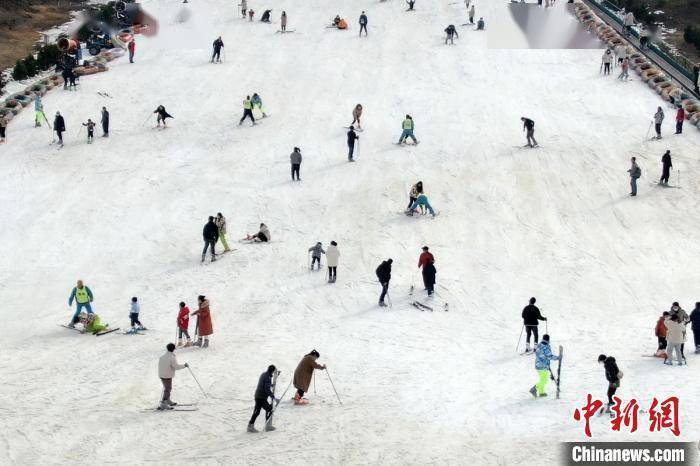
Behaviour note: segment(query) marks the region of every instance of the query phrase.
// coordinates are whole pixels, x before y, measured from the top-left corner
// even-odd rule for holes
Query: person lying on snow
[[[267,226],[263,223],[261,223],[259,232],[254,235],[247,234],[245,240],[255,242],[270,242],[271,238],[270,232]]]
[[[86,314],[82,312],[79,317],[79,321],[84,327],[84,332],[87,332],[95,334],[103,331],[107,329],[108,325],[101,322],[101,318],[97,314],[91,313]]]
[[[334,26],[339,29],[347,29],[348,25],[347,22],[338,15],[334,18],[333,25]]]

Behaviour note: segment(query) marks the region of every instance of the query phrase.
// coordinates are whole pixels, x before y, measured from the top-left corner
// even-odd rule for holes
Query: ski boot
[[[547,393],[542,393],[537,396],[541,397],[546,397],[548,396]]]
[[[204,348],[208,348],[209,346],[209,340],[207,339],[206,338],[203,342],[202,346],[200,347]]]
[[[193,345],[192,341],[189,338],[184,345],[184,348],[192,347]]]
[[[381,307],[386,307],[386,305],[383,301],[379,301],[378,304]]]
[[[213,253],[211,257],[211,262],[215,262],[216,260],[215,256]]]
[[[165,402],[169,405],[168,406],[174,407],[172,406],[177,406],[177,403],[170,400],[168,400]]]
[[[183,342],[182,340],[178,340],[178,342],[176,346],[176,348],[180,348],[183,347]]]
[[[533,397],[537,398],[537,390],[536,386],[533,385],[531,389],[529,391]]]
[[[527,353],[531,352],[531,348],[529,343],[526,343],[525,353]]]
[[[201,347],[202,345],[202,339],[200,336],[197,341],[193,343],[193,346],[196,346]]]
[[[269,423],[267,425],[266,423],[265,430],[266,432],[270,432],[276,430],[276,428]]]
[[[203,253],[201,260],[202,264],[205,260],[205,256]]]
[[[173,408],[166,403],[168,402],[162,401],[161,402],[158,407],[157,410],[161,411],[166,410],[172,410]]]
[[[256,430],[253,424],[248,424],[247,428],[247,432],[250,433],[258,433],[258,430]]]

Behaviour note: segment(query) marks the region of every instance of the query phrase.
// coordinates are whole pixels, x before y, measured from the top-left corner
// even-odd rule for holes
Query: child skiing
[[[328,271],[328,283],[335,283],[337,275],[337,268],[339,260],[340,254],[335,241],[331,241],[330,245],[326,251],[326,255]]]
[[[308,390],[310,385],[314,370],[325,370],[327,366],[318,364],[316,361],[321,355],[314,349],[309,354],[305,355],[298,365],[294,373],[293,384],[297,391],[294,397],[294,404],[299,405],[308,404],[308,400],[302,397]]]
[[[34,104],[35,110],[35,127],[41,127],[44,120],[45,121],[43,105],[41,100],[41,96],[39,94],[35,94]]]
[[[398,142],[399,145],[404,143],[404,142],[409,136],[413,141],[416,146],[419,142],[414,135],[414,130],[415,126],[413,120],[411,116],[407,114],[402,124],[402,133]]]
[[[192,342],[188,331],[190,310],[189,309],[184,302],[179,302],[179,310],[177,319],[178,333],[178,342],[177,347],[188,347],[192,346]],[[186,338],[186,341],[183,346],[183,334]]]
[[[145,330],[145,329],[139,319],[140,307],[137,297],[132,297],[130,306],[130,311],[129,315],[132,332],[135,332],[139,330]]]
[[[83,126],[87,127],[87,143],[90,144],[93,142],[95,123],[90,119],[88,119],[87,123],[82,123]]]
[[[608,382],[608,386],[607,395],[608,401],[605,409],[605,413],[610,413],[611,408],[614,404],[613,397],[620,385],[620,380],[622,377],[622,373],[617,366],[615,358],[611,356],[607,356],[604,354],[600,354],[598,358],[598,363],[604,365],[606,379]]]
[[[310,247],[307,252],[311,252],[312,261],[310,265],[310,269],[313,270],[314,264],[317,264],[317,269],[320,270],[321,264],[321,254],[326,254],[326,252],[323,248],[321,242],[317,242],[315,246]]]
[[[272,389],[273,380],[279,373],[274,365],[270,365],[266,371],[260,375],[254,397],[255,401],[255,405],[252,416],[247,427],[247,433],[258,433],[254,426],[256,420],[262,408],[265,410],[265,431],[272,431],[276,429],[267,421],[270,419],[273,408],[272,404],[268,401],[268,397],[274,403],[279,401],[274,396]]]
[[[551,360],[559,360],[561,356],[554,355],[551,350],[549,343],[550,338],[548,334],[544,334],[541,342],[537,346],[535,350],[536,355],[535,366],[538,373],[538,383],[529,390],[533,397],[547,397],[546,388],[551,374],[550,367]]]
[[[170,399],[172,388],[172,382],[176,371],[189,367],[187,363],[183,365],[178,364],[177,358],[174,354],[175,348],[175,344],[169,342],[166,347],[166,351],[159,359],[158,370],[158,374],[163,386],[163,391],[161,401],[157,409],[160,410],[170,410],[178,404]]]
[[[261,113],[263,118],[267,117],[261,98],[258,93],[254,93],[251,100],[252,105],[252,109],[259,109]]]

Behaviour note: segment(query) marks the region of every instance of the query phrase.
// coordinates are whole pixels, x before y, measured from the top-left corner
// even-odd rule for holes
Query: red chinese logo
[[[676,436],[680,436],[679,411],[679,399],[673,396],[661,402],[654,396],[648,412],[650,425],[649,432],[658,432],[664,429],[670,430]],[[614,405],[610,408],[611,416],[611,430],[619,432],[623,427],[631,433],[637,432],[640,406],[636,399],[632,399],[626,404],[618,397],[614,397]],[[584,432],[587,437],[591,437],[590,419],[597,413],[603,414],[603,402],[594,398],[588,393],[586,403],[583,407],[575,409],[573,416],[576,421],[585,423]]]
[[[652,405],[649,411],[649,419],[651,423],[649,430],[650,432],[659,431],[663,429],[668,429],[676,436],[680,436],[679,419],[679,401],[677,397],[669,397],[668,399],[660,403],[660,413],[657,409],[659,402],[655,397],[653,400]]]

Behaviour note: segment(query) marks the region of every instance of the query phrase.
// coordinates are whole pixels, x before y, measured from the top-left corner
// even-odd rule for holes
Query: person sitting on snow
[[[83,326],[85,332],[96,334],[103,331],[107,329],[108,324],[103,324],[100,317],[96,314],[92,313],[84,314],[86,313],[82,313],[79,317],[79,321]]]
[[[261,223],[259,232],[254,235],[247,235],[245,240],[256,242],[270,242],[271,238],[270,232],[267,226],[263,223]]]
[[[268,10],[270,9],[266,10],[265,10],[262,15],[260,21],[269,23],[270,21],[270,15],[272,10]]]

